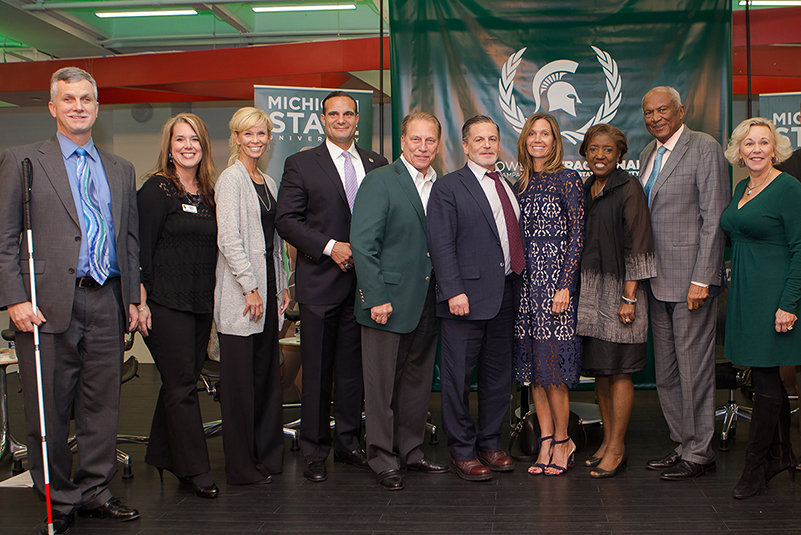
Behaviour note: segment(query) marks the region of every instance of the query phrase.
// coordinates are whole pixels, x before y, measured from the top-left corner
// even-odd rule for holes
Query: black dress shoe
[[[363,449],[356,449],[349,452],[334,450],[334,462],[339,463],[346,463],[358,468],[369,469],[369,466],[367,461],[366,454]]]
[[[424,457],[416,463],[410,465],[406,465],[406,469],[431,474],[449,473],[449,466],[436,463],[425,457]]]
[[[138,510],[128,507],[124,504],[122,499],[116,497],[112,497],[101,506],[94,509],[86,510],[79,510],[79,515],[100,518],[111,519],[119,521],[129,521],[137,518],[141,515]]]
[[[389,469],[377,474],[377,482],[384,488],[391,491],[402,490],[404,487],[403,482],[403,478],[400,471],[396,469]]]
[[[73,518],[72,514],[67,515],[58,511],[52,511],[52,521],[55,535],[64,535],[70,533],[70,524]],[[48,535],[48,520],[45,518],[43,527],[41,528],[39,533],[42,535]]]
[[[212,481],[212,484],[208,486],[202,486],[192,482],[192,490],[194,495],[199,497],[209,499],[217,498],[219,494],[219,488]]]
[[[661,479],[670,481],[683,480],[693,478],[716,471],[716,465],[715,461],[705,464],[695,463],[690,461],[682,460],[674,466],[661,473]]]
[[[681,458],[679,454],[675,450],[666,455],[666,456],[648,461],[645,468],[652,470],[664,470],[673,466],[680,462]]]
[[[327,474],[324,461],[312,461],[308,462],[303,474],[306,479],[313,482],[324,482],[327,478]]]

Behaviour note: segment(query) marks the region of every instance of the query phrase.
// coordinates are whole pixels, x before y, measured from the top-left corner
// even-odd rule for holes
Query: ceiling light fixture
[[[338,4],[330,4],[304,5],[264,6],[256,6],[252,7],[252,10],[257,13],[295,12],[327,11],[350,10],[355,10],[356,6],[355,3],[342,3]]]
[[[96,12],[95,15],[100,18],[118,18],[141,17],[174,16],[197,15],[197,11],[193,9],[182,9],[178,10],[167,10],[145,11],[122,11],[100,12]]]

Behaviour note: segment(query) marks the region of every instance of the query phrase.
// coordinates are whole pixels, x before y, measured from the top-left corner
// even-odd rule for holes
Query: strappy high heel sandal
[[[535,462],[528,469],[528,474],[534,476],[543,474],[548,465],[550,464]],[[538,451],[541,451],[543,442],[550,440],[551,441],[551,445],[549,449],[549,458],[548,462],[550,463],[552,453],[553,445],[553,441],[554,435],[538,438]]]
[[[574,443],[572,450],[568,456],[566,466],[563,467],[552,463],[548,464],[546,468],[552,468],[559,471],[552,473],[543,470],[543,473],[547,476],[558,476],[564,474],[568,469],[573,467],[574,463],[575,455],[577,448]],[[565,439],[560,441],[553,440],[552,445],[552,451],[554,446],[560,444],[564,444],[568,442],[573,442],[569,437]]]

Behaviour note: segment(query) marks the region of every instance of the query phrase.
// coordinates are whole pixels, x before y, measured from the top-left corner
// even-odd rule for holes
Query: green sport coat
[[[432,266],[428,251],[426,232],[426,216],[415,184],[403,162],[399,158],[393,164],[376,169],[367,174],[360,187],[355,201],[352,217],[350,239],[357,279],[355,314],[359,324],[377,329],[403,334],[412,332],[418,326],[432,275]],[[380,325],[371,319],[371,307],[391,303],[393,311],[386,325]]]

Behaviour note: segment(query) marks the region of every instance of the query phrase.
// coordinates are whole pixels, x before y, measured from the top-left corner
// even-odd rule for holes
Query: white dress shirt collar
[[[332,160],[336,161],[336,159],[341,157],[344,150],[330,141],[330,140],[326,138],[325,143],[328,150],[331,156]],[[350,146],[347,150],[351,155],[353,157],[360,159],[360,156],[353,141]]]
[[[425,212],[427,215],[427,206],[432,186],[437,177],[436,171],[430,165],[425,175],[408,162],[401,153],[400,159],[405,166],[408,172],[412,178],[416,189],[418,193]]]

